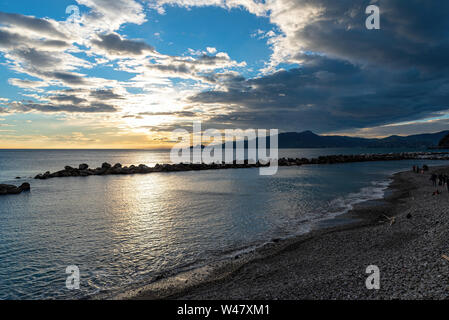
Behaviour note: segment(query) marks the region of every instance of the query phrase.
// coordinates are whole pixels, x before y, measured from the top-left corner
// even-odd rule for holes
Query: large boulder
[[[102,164],[102,168],[105,169],[109,169],[113,166],[110,164],[105,162],[105,163]]]
[[[30,184],[28,183],[24,183],[19,187],[17,187],[13,185],[0,184],[0,195],[17,194],[19,194],[24,191],[29,191],[30,189]]]
[[[80,164],[79,166],[79,170],[87,170],[89,167],[89,165],[87,164]]]
[[[28,183],[23,183],[19,188],[23,191],[29,191],[31,188],[30,184]]]
[[[16,193],[20,193],[20,192],[16,186],[12,185],[10,185],[0,184],[0,195],[11,194]]]

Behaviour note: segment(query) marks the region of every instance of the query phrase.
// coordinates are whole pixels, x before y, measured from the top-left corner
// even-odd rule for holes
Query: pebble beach
[[[192,274],[183,278],[181,287],[179,280],[141,289],[132,293],[126,298],[139,299],[181,299],[190,300],[215,299],[296,300],[308,299],[312,300],[335,299],[340,300],[365,299],[448,299],[449,292],[449,194],[445,186],[437,187],[442,194],[432,195],[436,189],[429,180],[432,173],[449,173],[449,167],[434,167],[422,175],[411,171],[395,174],[385,199],[380,202],[361,204],[348,213],[337,218],[350,222],[342,225],[317,229],[307,234],[286,240],[276,240],[246,256],[236,257],[234,261],[222,265],[199,280]],[[365,269],[373,264],[380,269],[380,290],[368,290],[365,283],[368,276]]]

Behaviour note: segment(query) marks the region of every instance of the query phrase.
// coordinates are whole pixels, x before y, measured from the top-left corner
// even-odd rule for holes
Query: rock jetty
[[[60,177],[85,177],[95,175],[120,175],[145,174],[159,172],[173,172],[226,169],[255,168],[266,167],[270,164],[255,163],[246,161],[242,165],[235,162],[231,164],[222,163],[204,164],[195,164],[191,163],[185,164],[158,164],[153,167],[149,167],[143,164],[138,165],[124,166],[119,163],[112,165],[108,163],[103,163],[102,166],[94,169],[90,168],[88,164],[80,164],[78,168],[67,166],[62,170],[54,173],[46,172],[38,175],[34,178],[43,180]],[[339,155],[323,156],[314,159],[300,158],[282,158],[278,160],[278,165],[282,167],[289,166],[297,166],[319,164],[333,164],[376,161],[415,160],[449,160],[449,153],[445,152],[417,152],[413,153],[366,154],[352,155]]]
[[[25,191],[30,191],[31,188],[29,183],[23,183],[22,185],[18,187],[14,185],[12,185],[0,184],[0,195],[19,194]]]
[[[103,163],[102,166],[94,169],[89,168],[88,164],[82,164],[77,168],[73,168],[67,165],[63,170],[53,173],[47,172],[38,175],[34,178],[42,180],[59,177],[82,177],[96,175],[120,175],[141,174],[145,174],[157,172],[169,172],[192,171],[221,169],[240,168],[257,168],[269,165],[263,165],[259,162],[255,164],[250,164],[246,160],[244,164],[181,164],[158,164],[153,167],[149,167],[143,164],[137,165],[139,166],[132,165],[128,167],[118,163],[113,166],[108,163]]]

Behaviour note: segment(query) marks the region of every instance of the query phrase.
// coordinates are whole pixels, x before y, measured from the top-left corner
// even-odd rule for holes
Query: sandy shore
[[[445,299],[449,297],[449,261],[441,256],[449,254],[449,192],[441,186],[442,195],[432,196],[434,189],[429,180],[431,171],[449,172],[449,168],[437,167],[424,175],[407,172],[396,174],[387,197],[380,204],[372,205],[363,204],[339,219],[351,219],[352,223],[341,226],[316,230],[303,236],[283,241],[276,241],[247,255],[241,256],[230,262],[194,273],[182,275],[176,279],[167,280],[128,294],[128,298],[139,299],[155,299],[159,298],[180,299],[290,299]],[[368,265],[376,265],[380,268],[381,290],[368,290],[364,282],[368,276],[365,272]],[[394,225],[384,216],[395,217]]]

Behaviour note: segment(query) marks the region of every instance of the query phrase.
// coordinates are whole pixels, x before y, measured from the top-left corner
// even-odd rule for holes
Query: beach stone
[[[28,183],[23,183],[19,188],[23,191],[29,191],[31,188],[30,184]]]
[[[130,172],[129,168],[126,166],[122,168],[121,171],[122,174],[129,174]]]
[[[20,188],[16,187],[8,189],[7,188],[7,193],[10,194],[19,194],[23,191]]]
[[[110,164],[105,162],[105,163],[102,164],[102,168],[105,169],[109,169],[113,166]]]
[[[0,195],[16,194],[20,194],[23,191],[28,191],[30,190],[30,186],[28,183],[24,183],[19,187],[17,187],[13,185],[0,184]]]
[[[84,177],[92,175],[92,173],[90,171],[86,170],[82,170],[79,172],[79,176],[80,176]]]
[[[7,194],[12,190],[18,187],[11,185],[0,184],[0,193],[5,194]]]
[[[79,170],[87,170],[89,167],[89,165],[87,164],[80,164],[79,166]]]

